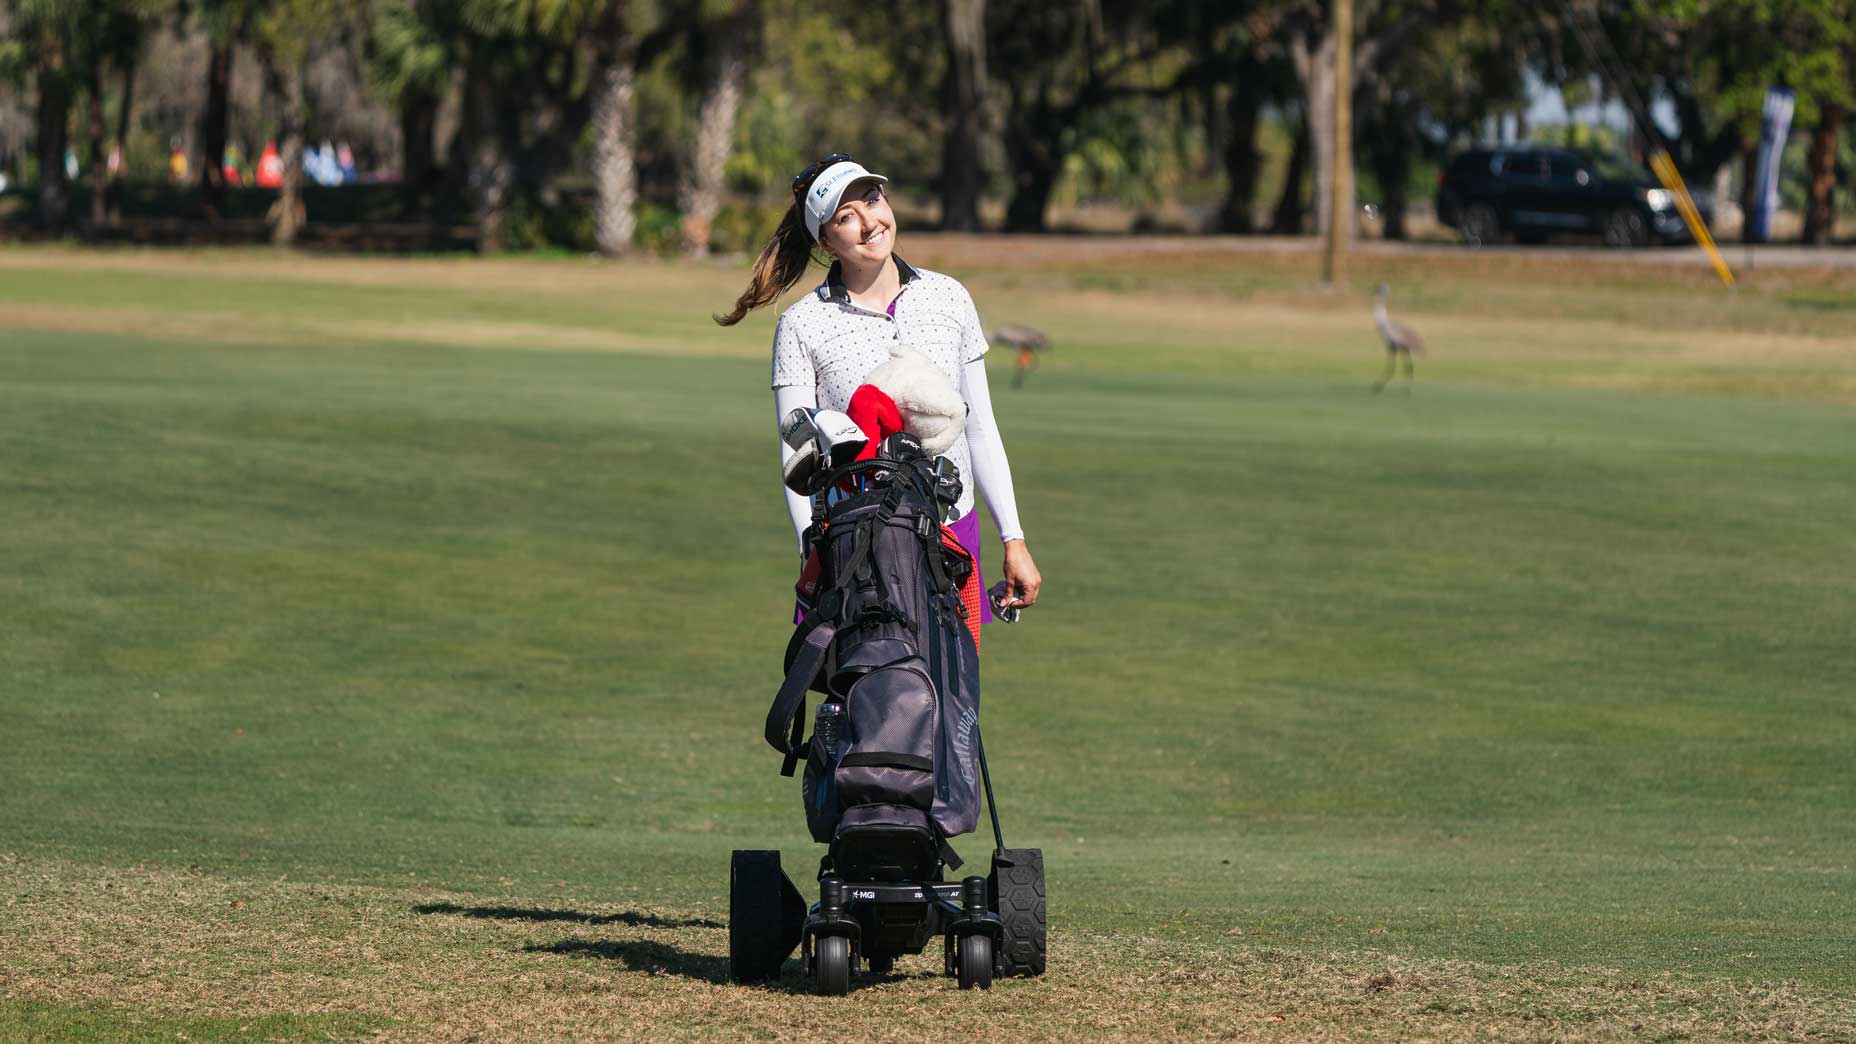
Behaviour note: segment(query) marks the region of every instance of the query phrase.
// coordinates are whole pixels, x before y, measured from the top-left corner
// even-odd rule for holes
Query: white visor
[[[820,225],[836,211],[846,190],[854,183],[861,180],[887,181],[886,177],[874,174],[854,161],[841,161],[825,169],[806,190],[804,213],[806,228],[815,242],[819,241]]]

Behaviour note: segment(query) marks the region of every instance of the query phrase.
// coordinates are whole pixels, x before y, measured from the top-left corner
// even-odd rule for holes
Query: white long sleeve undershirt
[[[1018,515],[1011,472],[993,410],[984,358],[968,362],[961,371],[960,392],[970,408],[965,429],[973,475],[962,477],[977,484],[977,490],[994,519],[1003,542],[1025,538]],[[775,389],[776,425],[795,407],[817,407],[816,389],[809,387],[784,386]],[[810,500],[782,487],[797,540],[811,521]],[[780,448],[782,471],[786,460],[794,451],[775,436]]]

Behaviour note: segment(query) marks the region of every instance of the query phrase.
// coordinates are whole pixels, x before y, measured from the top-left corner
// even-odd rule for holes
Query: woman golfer
[[[844,153],[818,160],[791,182],[795,200],[754,265],[750,282],[729,314],[715,316],[720,325],[735,325],[751,310],[773,303],[803,276],[816,248],[833,258],[824,282],[785,310],[776,327],[771,364],[777,423],[796,407],[816,407],[843,411],[867,374],[891,358],[891,346],[900,343],[927,358],[959,391],[969,409],[964,433],[947,453],[965,481],[952,530],[977,564],[980,556],[973,487],[977,483],[1004,541],[1003,582],[992,599],[982,599],[981,623],[991,622],[994,599],[1001,608],[1024,608],[1037,602],[1042,579],[1026,546],[1016,507],[1009,465],[993,413],[984,361],[988,347],[973,302],[962,284],[948,276],[912,267],[895,253],[896,221],[883,189],[886,178],[871,173]],[[807,499],[788,490],[785,497],[796,536],[810,524],[811,507]],[[782,464],[793,451],[782,442]]]

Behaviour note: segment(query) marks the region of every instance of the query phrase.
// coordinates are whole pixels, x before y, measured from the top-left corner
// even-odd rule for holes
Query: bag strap
[[[939,838],[940,857],[949,869],[957,869],[964,863],[945,838]]]
[[[775,697],[766,719],[764,737],[775,750],[785,755],[781,775],[793,776],[803,741],[803,714],[807,691],[823,663],[837,630],[836,620],[825,619],[812,628],[795,657],[786,677]]]

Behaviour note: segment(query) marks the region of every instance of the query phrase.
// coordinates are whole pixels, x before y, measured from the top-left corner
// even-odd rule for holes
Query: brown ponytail
[[[731,326],[739,322],[752,310],[774,302],[802,277],[813,255],[813,243],[803,223],[801,205],[796,201],[787,211],[773,236],[762,250],[754,264],[748,286],[738,298],[732,311],[712,316],[719,325]]]

